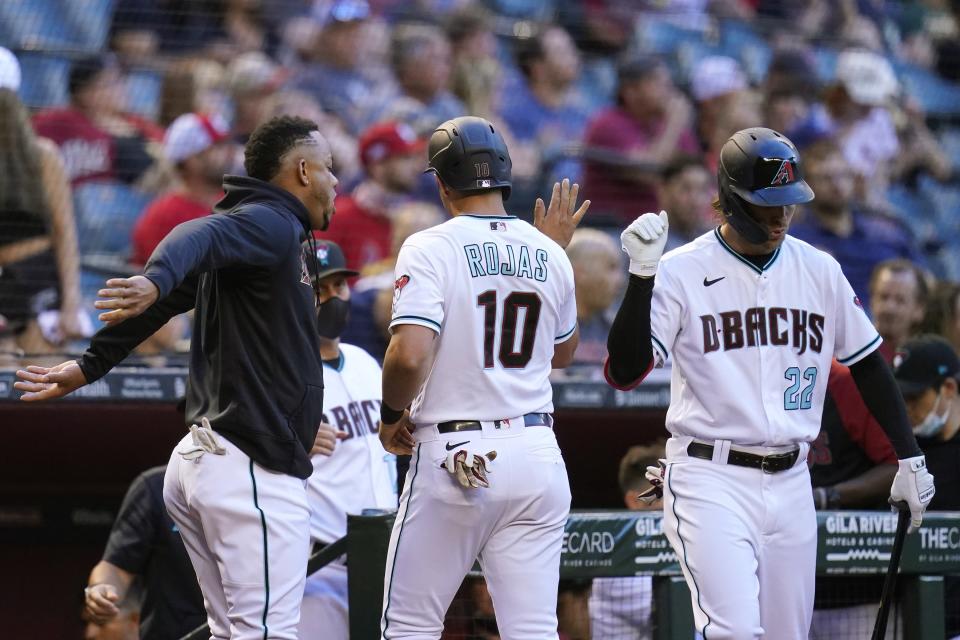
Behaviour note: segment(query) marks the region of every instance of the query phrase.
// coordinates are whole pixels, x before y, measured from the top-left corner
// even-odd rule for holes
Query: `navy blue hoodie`
[[[310,231],[307,209],[291,193],[265,182],[247,177],[225,176],[225,195],[209,216],[178,225],[156,248],[143,272],[160,290],[159,300],[141,315],[98,331],[79,364],[89,383],[101,377],[173,316],[195,308],[185,415],[187,424],[197,424],[206,416],[215,430],[265,468],[307,479],[313,470],[309,455],[322,415],[323,392],[322,369],[316,325],[315,296],[300,245]]]

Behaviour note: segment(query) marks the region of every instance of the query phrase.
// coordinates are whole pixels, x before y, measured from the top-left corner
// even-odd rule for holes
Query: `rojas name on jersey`
[[[518,245],[506,244],[501,246],[493,242],[486,242],[481,245],[473,244],[464,245],[464,249],[472,277],[501,275],[532,279],[541,282],[546,282],[548,273],[547,269],[548,253],[543,249],[536,249],[532,263],[528,245]]]
[[[700,316],[703,333],[703,353],[769,345],[790,347],[799,355],[809,349],[819,354],[823,346],[823,331],[825,320],[823,315],[800,309],[777,307],[753,307],[745,311],[735,310]]]

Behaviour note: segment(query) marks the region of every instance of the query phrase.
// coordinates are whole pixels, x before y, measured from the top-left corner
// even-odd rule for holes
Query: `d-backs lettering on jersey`
[[[377,361],[359,347],[341,343],[340,367],[324,365],[324,422],[348,433],[350,437],[338,442],[332,456],[312,455],[314,471],[308,480],[308,498],[311,509],[311,535],[313,540],[330,543],[346,535],[346,514],[358,514],[365,508],[393,508],[397,505],[395,457],[383,450],[377,435],[381,394],[381,371]]]
[[[491,420],[517,417],[527,413],[552,411],[552,389],[548,379],[555,344],[569,339],[576,327],[576,307],[572,268],[564,250],[529,224],[514,217],[465,214],[412,236],[402,246],[396,264],[392,329],[403,324],[421,325],[439,333],[435,364],[411,409],[412,420],[420,425],[460,419]]]
[[[728,246],[716,229],[663,256],[656,276],[651,309],[651,328],[655,358],[659,367],[672,357],[671,401],[666,424],[671,433],[709,439],[727,439],[740,444],[778,445],[815,439],[819,431],[824,396],[832,357],[849,366],[877,348],[881,341],[834,258],[789,235],[763,268],[750,263]]]

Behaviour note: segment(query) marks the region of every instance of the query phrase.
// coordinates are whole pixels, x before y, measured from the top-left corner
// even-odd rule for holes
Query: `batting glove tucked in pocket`
[[[651,504],[658,499],[663,498],[663,484],[665,469],[666,471],[666,459],[658,459],[658,466],[647,466],[645,476],[651,486],[636,497],[646,504]]]
[[[440,465],[455,477],[459,484],[465,488],[485,488],[489,487],[487,476],[491,464],[497,455],[496,451],[481,452],[485,448],[481,444],[467,441],[452,447],[447,443],[447,459]]]

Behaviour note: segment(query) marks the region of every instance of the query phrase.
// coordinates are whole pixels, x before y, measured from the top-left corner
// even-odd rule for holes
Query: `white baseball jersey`
[[[308,498],[311,509],[311,538],[316,541],[331,543],[346,535],[346,514],[358,514],[365,508],[393,508],[397,505],[395,456],[384,451],[377,434],[381,396],[381,369],[375,359],[358,346],[340,344],[341,357],[339,367],[324,365],[324,386],[323,421],[351,435],[338,443],[331,456],[312,455],[314,471],[308,480]]]
[[[739,444],[772,446],[814,440],[818,434],[831,360],[835,355],[842,364],[851,365],[875,350],[882,341],[834,258],[789,235],[763,268],[751,264],[727,245],[717,229],[663,256],[657,272],[651,307],[651,333],[657,366],[672,358],[671,401],[665,424],[673,435],[688,435],[708,440],[723,439]]]
[[[551,412],[553,408],[549,376],[555,344],[569,339],[576,327],[576,308],[572,267],[563,249],[529,224],[512,216],[485,216],[465,214],[409,237],[400,250],[395,270],[396,279],[391,329],[402,324],[417,324],[440,333],[435,365],[411,408],[411,420],[420,425],[461,419],[492,420],[516,417],[533,412]]]

